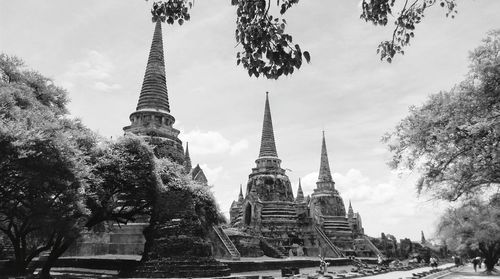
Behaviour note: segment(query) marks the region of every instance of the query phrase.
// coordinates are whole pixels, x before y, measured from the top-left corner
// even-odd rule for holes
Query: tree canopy
[[[79,226],[78,219],[86,214],[83,205],[83,194],[85,187],[85,178],[88,174],[85,162],[88,144],[92,145],[95,137],[78,121],[65,118],[66,92],[38,73],[21,69],[23,64],[20,59],[2,54],[0,58],[0,141],[0,208],[0,230],[8,236],[14,247],[17,269],[23,271],[29,262],[41,252],[52,248],[62,234],[72,234],[74,226]]]
[[[438,232],[442,238],[446,240],[447,245],[453,250],[462,254],[472,257],[479,255],[485,259],[485,265],[488,273],[493,271],[495,265],[498,261],[500,257],[500,222],[500,200],[498,197],[487,201],[483,201],[476,199],[467,202],[459,207],[448,209],[441,219]]]
[[[428,190],[438,198],[454,201],[462,197],[470,197],[485,191],[492,193],[498,192],[500,185],[500,29],[489,33],[483,44],[470,53],[470,70],[465,80],[447,92],[432,94],[422,106],[410,108],[409,115],[398,124],[395,130],[385,136],[384,140],[393,154],[390,166],[418,171],[420,178],[417,186],[419,191]]]
[[[269,79],[277,79],[284,75],[289,75],[302,67],[303,58],[309,64],[312,55],[307,51],[301,49],[300,44],[294,43],[292,35],[286,32],[287,21],[284,17],[287,11],[298,4],[300,0],[279,0],[275,2],[270,0],[231,0],[231,4],[236,7],[236,24],[235,37],[237,45],[241,47],[236,54],[236,64],[247,70],[249,76],[263,76]],[[377,48],[380,59],[390,63],[397,54],[404,54],[404,50],[415,35],[416,26],[421,23],[428,10],[437,5],[444,9],[446,17],[454,17],[457,12],[457,0],[362,0],[360,18],[375,25],[382,26],[392,26],[393,30],[392,36],[389,40],[381,41]],[[152,14],[154,21],[159,19],[170,24],[178,23],[182,25],[185,21],[190,19],[189,9],[193,6],[194,0],[162,0],[153,2]],[[275,4],[278,9],[271,9]],[[357,1],[351,3],[357,6]]]

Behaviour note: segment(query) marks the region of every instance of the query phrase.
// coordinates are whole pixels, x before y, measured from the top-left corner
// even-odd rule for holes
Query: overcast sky
[[[468,69],[468,52],[479,45],[488,30],[500,27],[500,0],[458,1],[459,13],[455,19],[448,19],[441,8],[431,9],[417,29],[411,46],[391,64],[380,62],[375,49],[381,40],[390,38],[393,29],[373,26],[360,19],[359,0],[303,0],[287,13],[288,30],[302,49],[310,51],[313,60],[291,76],[275,81],[250,78],[242,68],[236,67],[235,10],[228,0],[195,1],[190,21],[179,27],[163,26],[167,79],[171,111],[177,120],[173,127],[180,129],[183,142],[189,141],[192,162],[202,165],[221,208],[227,215],[232,201],[237,198],[240,183],[245,185],[258,154],[266,90],[269,94],[278,154],[296,192],[299,176],[306,196],[314,189],[320,163],[321,131],[325,130],[331,170],[346,207],[351,199],[355,211],[361,214],[366,234],[377,237],[382,232],[394,234],[398,238],[408,237],[418,240],[422,229],[428,237],[432,236],[437,218],[442,211],[443,205],[424,196],[417,197],[413,174],[397,175],[386,164],[390,156],[380,138],[408,113],[408,106],[421,104],[429,94],[449,89],[463,78]],[[100,1],[35,0],[13,1],[2,0],[0,4],[0,51],[23,58],[29,66],[54,79],[56,83],[69,91],[71,114],[82,119],[87,126],[107,137],[122,135],[122,127],[129,125],[128,115],[135,110],[141,86],[154,27],[149,12],[151,2],[114,0]]]

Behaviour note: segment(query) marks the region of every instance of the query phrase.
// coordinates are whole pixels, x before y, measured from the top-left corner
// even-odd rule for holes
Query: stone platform
[[[238,261],[221,259],[223,260],[218,260],[229,267],[231,274],[249,272],[269,270],[279,270],[286,267],[311,268],[320,266],[318,257],[293,257],[282,259],[271,258],[265,256],[263,257],[243,257]],[[76,257],[61,257],[56,263],[55,267],[78,268],[88,269],[109,270],[121,271],[122,270],[133,270],[139,265],[141,256],[119,255],[98,255],[100,256]],[[326,261],[330,263],[330,266],[351,266],[351,261],[346,258],[327,258]],[[372,264],[376,263],[377,258],[357,258],[363,261]]]

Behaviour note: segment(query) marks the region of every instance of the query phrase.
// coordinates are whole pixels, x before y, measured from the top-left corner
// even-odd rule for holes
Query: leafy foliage
[[[500,218],[500,205],[499,200],[492,199],[488,202],[475,199],[464,204],[457,208],[448,209],[442,218],[439,225],[439,232],[441,236],[453,250],[472,256],[479,254],[485,258],[485,263],[487,271],[491,272],[500,257],[500,225],[498,221]]]
[[[235,33],[235,37],[238,44],[242,46],[243,50],[237,52],[237,65],[241,65],[247,70],[249,75],[257,77],[262,75],[269,79],[277,79],[281,76],[291,74],[302,66],[302,56],[309,63],[311,58],[308,51],[302,51],[298,44],[293,45],[293,40],[291,35],[284,32],[287,24],[286,20],[270,14],[271,0],[232,0],[231,4],[237,6],[237,28]],[[159,20],[172,24],[177,21],[181,26],[185,20],[190,20],[189,10],[193,4],[192,0],[167,0],[154,2],[152,10],[153,21]],[[277,5],[280,9],[280,15],[285,14],[288,9],[298,2],[298,0],[278,0]]]
[[[453,18],[457,12],[456,8],[457,4],[455,0],[405,0],[403,1],[398,1],[398,3],[404,2],[403,6],[399,11],[395,17],[394,25],[394,29],[391,40],[381,42],[377,48],[377,52],[380,56],[381,60],[385,60],[390,63],[396,54],[404,54],[404,48],[410,44],[410,40],[414,37],[416,25],[421,22],[425,14],[426,10],[437,4],[446,9],[446,16]],[[361,18],[376,25],[386,26],[389,22],[389,16],[393,16],[393,12],[396,6],[396,0],[362,0],[362,11]]]
[[[302,56],[309,64],[310,60],[310,54],[306,51],[302,51],[298,44],[293,45],[293,39],[291,35],[284,32],[287,24],[286,20],[270,13],[271,0],[233,0],[232,4],[237,6],[237,28],[235,33],[235,37],[238,44],[242,46],[243,50],[237,52],[237,66],[241,63],[248,72],[249,76],[259,77],[260,73],[268,79],[277,79],[283,75],[293,74],[294,69],[300,69],[302,62]],[[280,8],[280,15],[285,14],[288,9],[299,2],[296,0],[278,0],[277,4]]]
[[[119,223],[126,223],[134,220],[137,216],[149,214],[154,202],[155,196],[161,186],[157,172],[154,154],[151,147],[142,139],[133,135],[129,135],[112,142],[101,143],[89,159],[88,164],[91,169],[91,176],[86,194],[86,205],[90,212],[86,227],[90,228],[104,221],[111,221]]]
[[[25,269],[28,263],[41,252],[59,245],[63,238],[76,235],[81,224],[81,219],[86,213],[83,204],[83,193],[86,187],[85,178],[88,172],[84,162],[87,149],[82,147],[93,141],[93,135],[76,120],[70,120],[63,117],[65,112],[66,94],[64,90],[53,85],[50,80],[35,72],[23,70],[23,64],[20,59],[2,54],[0,58],[0,144],[0,206],[0,229],[11,241],[15,252],[17,269],[21,272]]]
[[[289,75],[301,68],[303,59],[310,64],[311,57],[310,52],[302,50],[299,44],[294,44],[292,35],[286,32],[287,21],[283,17],[292,6],[298,4],[299,0],[277,0],[276,5],[279,14],[272,14],[271,6],[275,4],[270,0],[231,0],[231,4],[236,7],[236,24],[235,37],[237,45],[242,47],[236,54],[236,65],[242,65],[247,71],[250,76],[263,76],[269,79],[277,79],[284,75]],[[391,40],[382,41],[376,49],[381,59],[390,63],[397,54],[404,54],[404,48],[408,46],[415,35],[416,26],[422,21],[428,9],[437,5],[446,10],[446,17],[454,18],[457,11],[457,0],[362,0],[361,5],[362,9],[360,18],[379,26],[387,26],[393,17],[394,28]],[[161,20],[170,24],[177,22],[181,25],[190,18],[189,9],[193,7],[194,0],[163,0],[154,2],[151,12],[153,21]]]
[[[158,159],[157,163],[158,165],[158,172],[163,184],[163,191],[167,192],[173,190],[180,190],[187,191],[193,197],[194,207],[196,214],[200,219],[203,228],[206,232],[211,229],[212,225],[224,222],[224,218],[219,209],[212,191],[211,188],[206,185],[201,184],[193,180],[189,175],[185,174],[182,166],[174,163],[167,159]]]
[[[237,6],[237,25],[235,36],[238,45],[242,46],[243,50],[236,53],[237,65],[241,64],[248,72],[250,76],[258,77],[262,75],[269,79],[277,79],[283,75],[293,74],[294,69],[300,69],[302,62],[302,57],[309,63],[311,58],[308,51],[302,51],[299,44],[293,44],[292,36],[284,31],[287,24],[285,19],[270,14],[271,0],[232,0],[232,5]],[[386,26],[390,21],[390,17],[395,17],[392,39],[380,43],[377,49],[381,59],[390,63],[396,54],[404,54],[404,48],[410,44],[410,40],[415,36],[415,28],[422,20],[427,9],[438,4],[446,10],[446,16],[453,18],[457,12],[456,7],[456,0],[404,0],[399,1],[393,0],[362,0],[362,9],[361,18],[376,25]],[[288,9],[299,2],[298,0],[277,0],[280,16],[284,15]],[[396,16],[392,16],[400,3],[404,3]]]
[[[384,139],[393,153],[391,165],[395,168],[400,167],[419,171],[421,176],[417,186],[419,191],[427,189],[434,193],[436,197],[452,201],[464,196],[474,196],[484,190],[494,191],[500,184],[500,58],[498,54],[500,49],[500,30],[490,32],[482,45],[471,53],[471,69],[466,80],[458,85],[449,92],[442,92],[432,95],[422,106],[410,108],[410,115],[403,119],[391,134],[387,134]]]
[[[189,9],[191,9],[193,5],[194,0],[166,0],[162,1],[157,1],[153,2],[153,6],[151,10],[152,16],[152,21],[155,22],[158,20],[161,20],[161,22],[166,22],[169,24],[174,24],[176,21],[179,25],[183,25],[184,21],[189,21],[190,19]]]

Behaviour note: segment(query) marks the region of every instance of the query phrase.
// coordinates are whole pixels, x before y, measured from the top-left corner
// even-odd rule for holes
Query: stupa
[[[312,195],[305,197],[300,180],[298,184],[297,195],[294,199],[290,181],[285,170],[281,166],[281,161],[277,152],[268,93],[266,93],[263,124],[259,155],[255,162],[256,166],[249,175],[245,196],[242,195],[241,185],[238,200],[233,201],[230,210],[230,228],[225,230],[231,240],[238,249],[242,256],[255,256],[266,255],[274,257],[283,257],[291,255],[303,255],[316,256],[320,254],[332,257],[344,257],[350,255],[364,255],[375,254],[364,235],[360,213],[354,213],[351,204],[347,213],[343,200],[333,181],[329,165],[325,134],[322,139],[319,177]],[[363,251],[358,251],[360,246]]]
[[[146,237],[145,250],[139,266],[130,275],[136,277],[212,277],[229,275],[230,271],[226,265],[219,262],[213,256],[209,235],[196,209],[193,194],[184,188],[174,188],[160,193],[153,207],[153,212],[149,224],[144,233]],[[191,171],[191,162],[187,145],[185,154],[181,141],[178,137],[179,131],[172,127],[176,119],[170,114],[170,109],[166,81],[161,22],[161,17],[155,16],[153,10],[153,19],[156,23],[148,61],[141,91],[136,111],[130,115],[131,125],[124,128],[125,133],[131,133],[143,137],[153,145],[156,156],[160,158],[166,157],[183,166],[186,173],[191,174],[192,178],[206,185],[207,181],[199,165]]]

